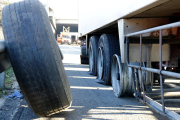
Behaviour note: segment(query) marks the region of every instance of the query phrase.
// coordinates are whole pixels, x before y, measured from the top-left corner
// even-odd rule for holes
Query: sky
[[[65,19],[78,19],[78,4],[77,6],[78,1],[77,3],[78,0],[40,0],[42,3],[46,4],[47,2],[48,1],[49,5],[49,7],[51,7],[54,11],[55,16],[56,18]],[[21,1],[23,0],[8,0],[11,2],[16,2]]]

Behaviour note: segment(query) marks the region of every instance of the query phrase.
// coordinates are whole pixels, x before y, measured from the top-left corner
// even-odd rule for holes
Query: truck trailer
[[[98,0],[92,0],[90,1],[78,0],[79,11],[79,35],[82,39],[86,39],[86,49],[82,49],[81,53],[86,52],[86,55],[89,59],[89,74],[92,75],[97,76],[96,82],[105,85],[112,85],[114,94],[116,97],[131,96],[135,96],[138,100],[171,119],[180,119],[178,112],[180,107],[178,104],[180,100],[179,90],[180,91],[179,83],[180,73],[179,64],[180,54],[180,6],[179,8],[180,0],[125,0],[114,0],[110,1]],[[82,61],[86,57],[80,57]],[[171,108],[176,107],[176,110]]]

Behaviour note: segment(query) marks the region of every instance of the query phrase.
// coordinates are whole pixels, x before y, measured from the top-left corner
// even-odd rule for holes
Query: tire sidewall
[[[103,51],[103,74],[105,75],[103,75],[101,80],[104,81],[104,84],[110,84],[110,79],[109,81],[110,77],[110,74],[109,74],[111,70],[111,65],[109,64],[111,61],[112,60],[108,58],[110,58],[109,47],[108,38],[106,34],[104,34],[100,37],[98,45],[98,48],[101,48]]]

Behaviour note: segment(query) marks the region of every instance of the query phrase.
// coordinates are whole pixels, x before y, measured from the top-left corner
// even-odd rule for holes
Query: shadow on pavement
[[[73,102],[71,107],[62,111],[62,112],[56,114],[49,118],[42,118],[45,119],[49,120],[60,119],[71,120],[92,119],[100,119],[98,120],[106,119],[110,120],[119,119],[149,119],[166,120],[167,118],[153,111],[151,111],[149,107],[144,105],[140,103],[133,97],[128,97],[116,98],[113,94],[112,87],[110,86],[106,86],[99,84],[95,82],[96,76],[92,76],[86,73],[89,71],[88,65],[75,64],[71,64],[65,63],[64,65],[69,82],[71,87],[73,98]]]
[[[14,119],[27,120],[33,119],[36,120],[57,120],[61,119],[66,120],[71,120],[92,119],[97,119],[101,120],[104,119],[108,120],[121,119],[149,119],[166,120],[167,118],[149,109],[148,106],[145,106],[137,101],[134,97],[128,97],[116,98],[113,93],[112,88],[111,86],[106,86],[99,84],[95,82],[96,76],[92,76],[87,73],[89,69],[87,65],[75,64],[69,63],[64,63],[64,65],[68,79],[69,82],[71,87],[73,98],[72,106],[69,108],[62,111],[61,112],[50,117],[44,118],[40,118],[34,114],[25,101],[25,100],[18,106],[20,106],[17,111],[19,111]],[[1,115],[2,107],[0,109],[0,117]]]

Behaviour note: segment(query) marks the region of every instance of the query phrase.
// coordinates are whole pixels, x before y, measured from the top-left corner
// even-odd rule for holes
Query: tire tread
[[[111,83],[111,67],[113,55],[115,54],[119,55],[120,54],[119,41],[118,37],[116,35],[110,34],[105,34],[101,35],[98,45],[98,48],[102,46],[106,49],[103,50],[105,50],[104,54],[105,52],[104,56],[103,54],[105,62],[103,62],[107,64],[104,64],[104,70],[103,70],[104,72],[102,80],[101,81],[98,76],[97,78],[100,82],[101,83],[107,85],[110,85]],[[102,82],[103,80],[103,83]]]
[[[6,41],[8,51],[10,55],[10,59],[16,76],[22,92],[27,101],[29,105],[38,116],[49,116],[56,113],[69,106],[72,100],[71,92],[67,78],[61,59],[59,52],[59,48],[52,33],[51,28],[48,17],[44,18],[48,15],[42,9],[41,3],[37,0],[27,0],[20,2],[11,4],[4,7],[3,11],[2,20],[3,30]]]

